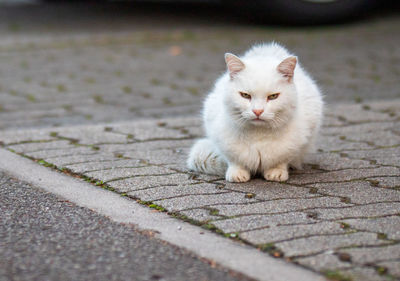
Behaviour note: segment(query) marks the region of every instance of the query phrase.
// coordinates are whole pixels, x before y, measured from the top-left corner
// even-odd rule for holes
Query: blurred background
[[[299,61],[315,78],[325,94],[325,100],[329,103],[363,103],[373,100],[400,98],[400,18],[398,1],[348,0],[327,0],[187,1],[120,1],[0,0],[0,130],[84,124],[151,118],[186,116],[199,114],[204,97],[213,85],[215,80],[225,69],[223,56],[226,51],[240,54],[256,43],[275,41],[283,44],[299,57]]]

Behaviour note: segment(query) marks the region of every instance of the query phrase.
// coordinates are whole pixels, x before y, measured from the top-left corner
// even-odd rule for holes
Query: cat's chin
[[[267,121],[260,119],[253,119],[249,121],[251,124],[258,126],[265,126],[267,123]]]

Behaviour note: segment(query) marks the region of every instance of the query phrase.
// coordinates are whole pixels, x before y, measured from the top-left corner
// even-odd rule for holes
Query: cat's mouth
[[[252,119],[251,121],[254,122],[265,122],[265,120],[263,120],[257,117],[257,118]]]

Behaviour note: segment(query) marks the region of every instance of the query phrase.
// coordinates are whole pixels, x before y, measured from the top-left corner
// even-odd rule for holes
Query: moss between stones
[[[259,245],[258,246],[257,248],[262,251],[268,253],[272,256],[276,258],[280,258],[284,257],[284,253],[278,248],[276,247],[274,243],[268,243]]]
[[[326,270],[322,272],[328,280],[337,281],[351,281],[353,280],[351,276],[345,275],[338,270]]]

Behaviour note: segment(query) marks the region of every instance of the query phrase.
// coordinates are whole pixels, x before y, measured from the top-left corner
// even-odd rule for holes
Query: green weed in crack
[[[284,257],[284,252],[277,247],[276,247],[274,243],[267,243],[265,244],[261,244],[257,246],[258,249],[262,251],[267,253],[276,258],[280,258]]]
[[[343,274],[343,273],[338,270],[331,270],[327,269],[329,270],[324,270],[321,272],[328,280],[337,281],[352,281],[353,279],[351,276]]]

